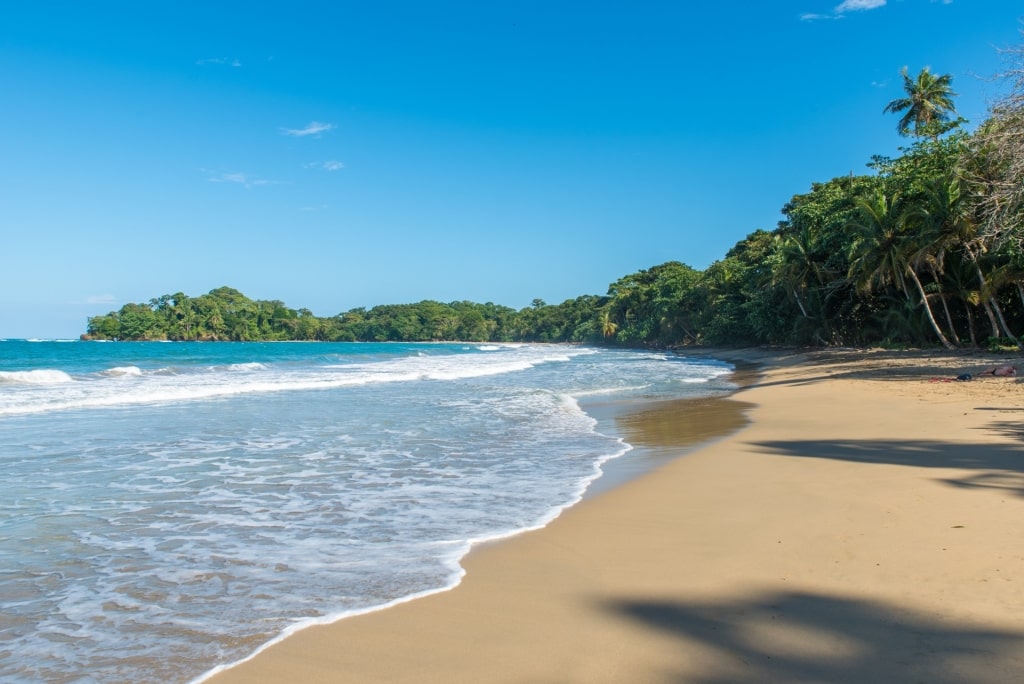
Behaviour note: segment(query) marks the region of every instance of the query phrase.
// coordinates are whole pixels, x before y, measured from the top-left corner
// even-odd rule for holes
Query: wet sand
[[[860,682],[868,681],[1001,682],[1024,680],[1024,386],[1014,378],[982,378],[966,383],[951,382],[956,375],[1018,360],[984,355],[839,351],[817,353],[733,349],[715,356],[763,364],[764,374],[736,397],[751,424],[572,507],[546,528],[474,550],[464,563],[468,574],[456,589],[378,612],[304,630],[211,680],[215,682]],[[656,457],[691,448],[685,440],[722,416],[718,411],[695,421],[675,402],[613,412],[620,429]]]

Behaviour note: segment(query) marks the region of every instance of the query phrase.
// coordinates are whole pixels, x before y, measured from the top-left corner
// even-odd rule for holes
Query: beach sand
[[[762,364],[763,374],[734,398],[733,415],[745,415],[750,424],[678,458],[666,458],[657,469],[582,501],[545,528],[476,549],[463,561],[467,575],[456,589],[326,626],[306,629],[210,680],[219,684],[243,682],[1024,682],[1024,386],[1015,377],[948,382],[958,374],[1018,360],[1010,357],[922,352],[733,350],[710,355]],[[618,411],[622,433],[661,454],[687,442],[687,420],[671,402],[640,411]]]

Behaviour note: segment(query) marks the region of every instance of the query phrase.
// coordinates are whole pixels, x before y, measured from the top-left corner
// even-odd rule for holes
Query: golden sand
[[[211,680],[219,684],[246,682],[1024,682],[1024,386],[1014,377],[952,382],[953,377],[1017,360],[1004,357],[849,351],[810,352],[719,351],[719,358],[758,361],[765,373],[735,398],[751,424],[631,481],[581,502],[544,529],[474,550],[464,563],[468,575],[456,589],[328,626],[306,629]],[[693,431],[723,417],[714,411],[697,421],[674,401],[640,411],[619,411],[619,426],[632,442],[663,450],[686,442]]]

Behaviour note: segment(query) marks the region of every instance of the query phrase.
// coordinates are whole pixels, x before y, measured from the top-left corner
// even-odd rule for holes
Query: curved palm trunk
[[[947,302],[945,297],[941,297],[941,301],[944,311],[945,317],[950,328],[950,333],[956,346],[961,346],[961,341],[958,334]]]
[[[1005,336],[1012,340],[1018,348],[1024,348],[1020,340],[1010,332],[1000,307],[994,293],[984,304],[986,311],[989,315],[994,337],[999,337],[999,330],[993,317],[993,310],[998,320],[1000,325]],[[986,291],[986,282],[975,252],[971,249],[967,247],[966,252],[974,265],[979,282],[981,294]]]
[[[973,314],[972,315],[970,305],[966,305],[965,309],[967,317],[969,333],[972,347],[978,347],[975,330]]]
[[[990,304],[986,300],[982,306],[989,320],[990,328],[990,336],[997,339],[1000,335],[1000,332],[997,320]]]
[[[805,319],[810,319],[807,312],[797,290],[794,288],[793,293],[794,297],[802,314]]]
[[[990,302],[998,318],[1003,331],[1006,337],[1012,340],[1018,348],[1024,348],[1024,344],[1010,331],[1000,306],[993,295],[993,296]]]
[[[913,268],[908,267],[906,270],[912,279],[919,293],[930,323],[933,329],[940,341],[946,349],[951,350],[956,348],[946,337],[941,330],[927,300],[927,297],[922,284]]]
[[[945,296],[942,291],[942,283],[936,270],[932,268],[931,273],[935,284],[939,290],[940,299],[944,312],[947,323],[950,329],[950,333],[956,346],[961,346],[961,341],[959,337]]]
[[[993,293],[986,303],[986,308],[990,313],[994,311],[996,317],[1004,335],[1015,343],[1018,348],[1024,348],[1020,340],[1014,335],[1010,331],[1000,306],[993,291]],[[976,261],[974,263],[981,288],[981,292],[985,292],[986,288],[986,283],[982,271]],[[994,337],[998,337],[998,329],[993,324]]]

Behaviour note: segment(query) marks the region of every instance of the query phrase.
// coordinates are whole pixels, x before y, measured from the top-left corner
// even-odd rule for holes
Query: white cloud
[[[802,21],[812,21],[824,19],[828,19],[830,20],[843,18],[840,16],[829,14],[805,13],[799,16]]]
[[[201,66],[206,65],[224,65],[234,67],[241,67],[241,63],[238,59],[222,58],[209,58],[197,60],[196,64]]]
[[[321,133],[331,130],[335,128],[334,124],[313,121],[306,126],[300,129],[282,129],[282,134],[299,137],[303,137],[312,135],[317,136]]]
[[[230,183],[243,185],[246,189],[256,186],[271,185],[278,184],[281,182],[266,179],[256,178],[250,178],[247,174],[239,172],[233,172],[231,173],[218,173],[208,178],[209,182],[220,183]]]
[[[870,10],[885,6],[888,0],[843,0],[830,14],[810,13],[804,13],[799,16],[802,21],[811,21],[827,19],[844,19],[845,13],[850,12]],[[944,2],[952,2],[952,0],[937,0]]]
[[[113,295],[107,294],[102,295],[91,295],[86,298],[86,303],[90,305],[109,305],[116,304],[118,300]]]
[[[858,11],[875,9],[886,5],[886,0],[845,0],[835,8],[835,12],[841,14],[850,11]]]
[[[314,168],[323,169],[329,171],[337,171],[343,169],[345,166],[343,162],[335,160],[329,160],[327,161],[321,161],[313,162],[303,165],[307,168]]]

